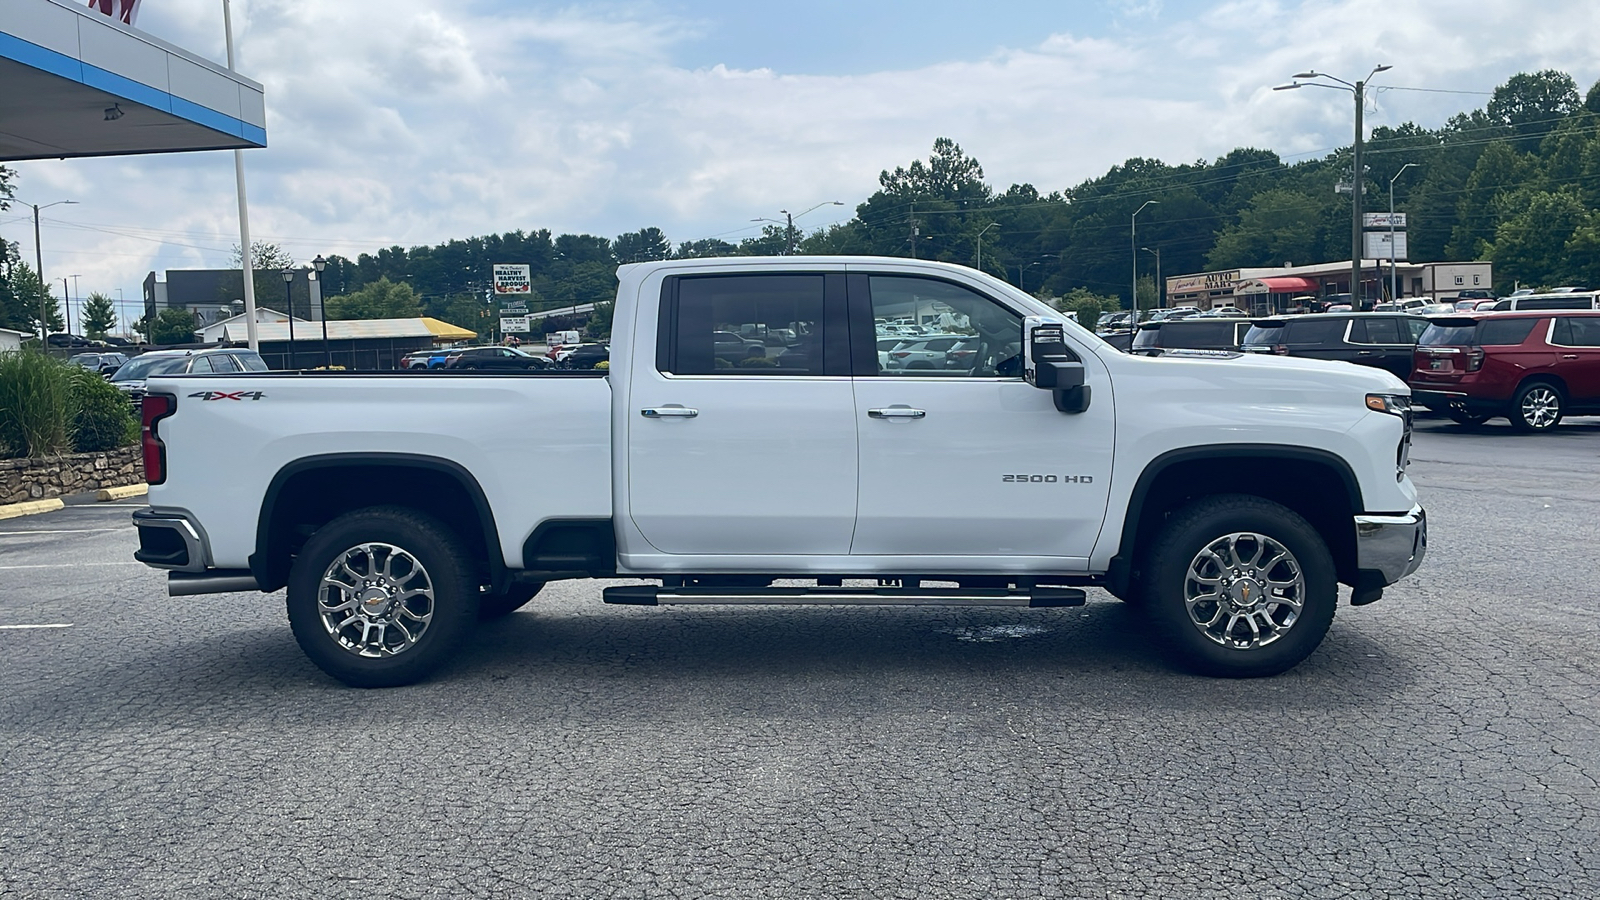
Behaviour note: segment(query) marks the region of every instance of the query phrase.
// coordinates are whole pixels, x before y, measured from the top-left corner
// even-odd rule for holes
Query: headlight
[[[1365,401],[1367,407],[1371,410],[1402,417],[1406,417],[1411,411],[1411,399],[1408,395],[1386,394],[1367,394]]]

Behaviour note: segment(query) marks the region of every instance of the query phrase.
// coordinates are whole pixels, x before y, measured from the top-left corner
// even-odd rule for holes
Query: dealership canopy
[[[1295,276],[1280,276],[1259,278],[1242,281],[1235,292],[1242,294],[1271,293],[1300,293],[1315,294],[1318,290],[1317,283],[1307,278]]]
[[[0,0],[0,161],[98,156],[267,146],[263,86],[79,3],[62,0]]]

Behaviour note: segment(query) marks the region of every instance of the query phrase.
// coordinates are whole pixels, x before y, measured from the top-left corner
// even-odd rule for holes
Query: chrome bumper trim
[[[1427,527],[1425,510],[1418,504],[1407,513],[1399,515],[1355,515],[1358,570],[1380,573],[1383,586],[1392,584],[1416,571],[1424,559],[1427,546]]]

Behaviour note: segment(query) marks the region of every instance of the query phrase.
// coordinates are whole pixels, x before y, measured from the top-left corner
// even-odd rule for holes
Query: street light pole
[[[1338,85],[1295,81],[1290,84],[1273,87],[1275,91],[1295,89],[1308,86],[1347,91],[1353,95],[1355,103],[1352,182],[1352,238],[1351,289],[1352,309],[1359,312],[1362,308],[1360,299],[1364,173],[1362,169],[1364,101],[1365,89],[1374,75],[1389,70],[1392,65],[1378,65],[1365,78],[1352,83],[1328,74],[1310,70],[1294,75],[1293,79],[1327,78]],[[1381,268],[1378,276],[1381,284]]]
[[[825,201],[796,214],[792,214],[787,210],[778,210],[787,218],[780,220],[764,217],[752,218],[750,222],[769,222],[785,226],[786,255],[793,255],[796,245],[796,233],[793,224],[794,220],[824,206],[843,206],[842,201]]]
[[[48,283],[45,278],[42,267],[42,248],[40,234],[40,211],[58,205],[76,205],[77,201],[64,200],[46,204],[27,204],[32,207],[35,236],[36,262],[36,274],[40,287],[40,336],[41,346],[47,345],[48,323],[45,301],[49,294]]]
[[[1407,163],[1389,180],[1389,245],[1391,261],[1391,302],[1399,302],[1399,297],[1397,283],[1395,230],[1395,215],[1394,186],[1396,181],[1405,170],[1419,164],[1413,163]]]
[[[1164,283],[1162,278],[1161,255],[1161,251],[1159,247],[1154,249],[1148,248],[1139,248],[1146,252],[1150,252],[1154,254],[1156,259],[1157,308],[1164,308]]]
[[[325,360],[325,368],[331,370],[332,366],[327,327],[327,320],[325,307],[326,297],[322,290],[322,276],[327,264],[325,258],[319,254],[312,262],[316,275],[319,303],[319,317],[321,321],[322,338]]]
[[[981,240],[984,234],[990,229],[996,226],[998,222],[992,222],[979,232],[976,239],[976,260],[975,269],[980,272],[982,271],[981,264]]]
[[[282,270],[281,274],[285,284],[288,321],[288,370],[293,371],[295,367],[295,358],[294,315],[292,297],[292,284],[294,277],[294,269],[286,267]]]
[[[1160,200],[1148,200],[1135,211],[1130,218],[1130,248],[1132,252],[1132,301],[1133,319],[1136,326],[1138,322],[1139,304],[1137,293],[1137,253],[1136,222],[1138,214],[1151,204],[1159,204]]]

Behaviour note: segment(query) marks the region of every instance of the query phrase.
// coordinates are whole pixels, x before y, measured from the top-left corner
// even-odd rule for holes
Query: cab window
[[[917,329],[923,333],[910,338],[890,352],[878,354],[878,375],[896,377],[1021,377],[1022,317],[987,297],[962,286],[934,279],[899,276],[870,276],[869,285],[873,317],[879,341],[889,338],[888,327]]]
[[[662,372],[681,375],[776,376],[811,376],[823,374],[823,317],[826,276],[806,274],[773,274],[769,275],[683,277],[676,280],[676,294],[662,305],[667,317],[661,333],[671,338],[657,355]]]

